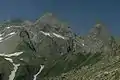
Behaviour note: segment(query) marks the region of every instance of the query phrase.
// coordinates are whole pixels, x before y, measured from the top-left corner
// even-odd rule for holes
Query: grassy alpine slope
[[[103,55],[101,60],[96,63],[92,65],[91,64],[83,66],[82,67],[78,69],[74,69],[66,73],[61,74],[60,76],[45,78],[45,80],[120,80],[120,75],[119,77],[120,73],[120,55],[114,56],[107,55]]]

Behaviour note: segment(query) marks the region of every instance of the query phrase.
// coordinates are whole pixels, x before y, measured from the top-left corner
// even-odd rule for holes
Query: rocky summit
[[[119,41],[116,37],[112,36],[106,28],[106,26],[101,23],[96,23],[87,35],[82,36],[80,35],[75,35],[75,33],[71,30],[70,25],[65,23],[58,19],[57,18],[56,16],[51,13],[47,13],[41,17],[34,22],[32,22],[28,20],[19,20],[21,19],[9,20],[4,22],[0,24],[0,80],[118,80],[120,79],[119,75],[120,71],[118,65],[119,67],[119,63],[120,59],[119,56],[119,52],[120,48],[118,43]]]

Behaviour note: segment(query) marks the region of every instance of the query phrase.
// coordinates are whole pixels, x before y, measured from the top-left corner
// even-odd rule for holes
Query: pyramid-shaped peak
[[[101,33],[107,32],[108,34],[108,31],[107,26],[101,23],[96,23],[94,27],[91,29],[96,32],[96,31],[99,32],[103,32]]]
[[[35,22],[36,24],[41,22],[44,23],[49,23],[47,24],[52,23],[57,23],[58,21],[56,17],[54,17],[56,16],[52,14],[54,13],[50,13],[48,12],[46,13],[42,16]]]
[[[39,20],[50,19],[56,19],[55,14],[48,12],[46,13],[44,13],[39,19]]]
[[[93,37],[98,37],[104,39],[108,39],[110,36],[109,30],[107,28],[104,24],[100,23],[96,23],[92,29],[90,31],[89,35]]]
[[[103,22],[99,20],[94,23],[99,26],[101,25],[105,25],[104,22]]]
[[[45,16],[53,16],[53,13],[48,12],[43,15]]]
[[[97,24],[94,26],[99,27],[101,26],[101,24]]]
[[[54,17],[53,13],[50,13],[48,12],[44,14],[41,18],[42,19],[43,18]]]
[[[102,26],[101,24],[95,24],[93,28],[90,30],[90,34],[95,34],[93,35],[98,34],[101,32]]]

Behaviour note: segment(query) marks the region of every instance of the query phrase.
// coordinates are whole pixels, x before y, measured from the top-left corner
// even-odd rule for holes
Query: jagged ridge
[[[12,71],[14,72],[12,73],[16,72],[15,75],[14,80],[21,80],[23,79],[28,80],[43,79],[48,77],[57,76],[70,71],[74,69],[77,70],[78,68],[81,72],[84,69],[80,69],[84,66],[90,65],[90,64],[94,66],[98,61],[101,61],[102,57],[108,55],[115,55],[119,53],[119,46],[116,42],[114,38],[114,37],[105,32],[108,32],[104,29],[104,25],[100,24],[100,23],[95,25],[95,26],[90,33],[86,36],[79,37],[79,35],[74,36],[74,34],[69,27],[69,25],[67,25],[57,19],[53,14],[47,13],[42,17],[35,22],[25,21],[17,20],[19,21],[10,21],[1,25],[0,30],[1,35],[0,36],[1,37],[0,44],[0,52],[1,52],[0,56],[1,60],[0,61],[2,66],[0,66],[0,77],[4,80],[9,80],[9,77]],[[19,66],[15,70],[16,66],[12,64],[19,64]],[[22,54],[16,54],[16,52],[20,52]],[[7,71],[3,70],[1,69],[7,69]],[[8,65],[9,62],[10,65]],[[6,66],[7,63],[8,66]],[[61,76],[60,79],[61,80]]]

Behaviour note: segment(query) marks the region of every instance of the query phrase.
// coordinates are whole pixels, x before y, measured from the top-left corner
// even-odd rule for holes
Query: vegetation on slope
[[[120,75],[119,77],[120,73],[120,55],[118,54],[117,56],[105,55],[102,56],[102,59],[93,65],[89,64],[89,65],[82,66],[82,67],[78,69],[74,69],[66,73],[61,74],[60,76],[45,78],[45,80],[120,80]]]

